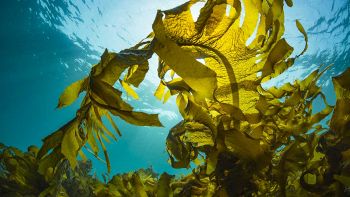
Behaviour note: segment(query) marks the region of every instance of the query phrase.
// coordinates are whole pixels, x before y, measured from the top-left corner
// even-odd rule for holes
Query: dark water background
[[[79,100],[70,107],[59,110],[55,109],[59,95],[67,85],[87,75],[92,65],[98,62],[99,57],[105,48],[115,51],[130,47],[148,34],[151,30],[151,25],[157,9],[171,8],[185,1],[163,0],[137,0],[133,1],[121,0],[82,0],[78,1],[68,0],[13,0],[1,2],[0,12],[0,141],[5,144],[18,147],[24,151],[30,144],[41,145],[41,139],[57,129],[69,120],[74,117],[75,111],[79,106]],[[274,85],[304,77],[308,74],[322,65],[334,64],[330,70],[326,72],[319,82],[326,93],[330,103],[334,104],[335,96],[330,78],[350,66],[350,0],[299,0],[294,2],[294,8],[286,8],[286,38],[295,49],[295,54],[299,53],[304,45],[303,38],[295,27],[295,19],[299,19],[309,35],[309,48],[306,54],[299,59],[294,66],[278,78],[267,83],[266,86]],[[173,99],[164,105],[152,96],[158,82],[156,75],[157,62],[154,57],[150,63],[150,73],[138,91],[142,99],[136,102],[130,101],[136,108],[148,112],[160,113],[161,120],[166,128],[135,127],[118,120],[117,121],[124,136],[116,143],[112,143],[108,145],[112,166],[112,173],[124,172],[151,166],[158,172],[166,171],[173,174],[187,171],[172,169],[167,162],[167,155],[165,151],[165,140],[168,130],[181,119],[178,113]],[[95,172],[102,173],[107,172],[104,164],[93,159]],[[315,106],[316,111],[322,107],[321,101]]]

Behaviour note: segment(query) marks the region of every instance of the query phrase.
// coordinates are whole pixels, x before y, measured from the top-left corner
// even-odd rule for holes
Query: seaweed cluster
[[[1,156],[1,192],[21,195],[28,194],[46,196],[75,196],[79,193],[69,193],[63,181],[70,181],[77,185],[86,185],[85,196],[341,196],[350,195],[350,69],[332,79],[337,99],[335,107],[329,104],[317,83],[318,79],[329,67],[314,71],[304,79],[278,87],[262,88],[261,84],[278,76],[294,64],[295,60],[307,50],[308,37],[300,22],[296,20],[296,27],[305,38],[305,47],[298,55],[291,57],[293,49],[284,38],[284,4],[292,6],[292,0],[207,0],[195,22],[189,9],[199,0],[192,0],[173,9],[158,12],[153,25],[153,32],[133,47],[115,53],[105,50],[99,63],[93,66],[89,76],[68,86],[59,99],[58,108],[70,105],[85,91],[84,97],[75,118],[44,139],[42,147],[25,153],[12,148],[3,148]],[[154,53],[159,57],[158,74],[160,82],[154,94],[160,100],[166,102],[170,96],[176,96],[176,102],[183,119],[169,131],[166,141],[166,148],[173,168],[189,168],[192,162],[196,166],[192,173],[178,178],[165,173],[158,176],[148,169],[116,176],[104,183],[79,170],[83,162],[77,160],[78,155],[85,160],[84,150],[90,151],[97,157],[101,146],[109,170],[111,168],[105,143],[122,135],[112,117],[116,116],[131,124],[142,126],[162,126],[157,115],[134,111],[132,106],[123,99],[121,91],[114,87],[118,82],[126,93],[137,100],[139,96],[134,90],[143,80],[149,68],[148,61]],[[313,112],[313,103],[318,97],[324,100],[324,108],[317,113]],[[105,120],[109,121],[116,133],[109,130]],[[170,80],[165,77],[168,72],[172,76]],[[326,124],[321,121],[330,119]]]

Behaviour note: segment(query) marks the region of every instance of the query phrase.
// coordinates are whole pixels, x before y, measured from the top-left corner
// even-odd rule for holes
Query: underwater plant
[[[1,146],[1,181],[0,192],[7,195],[74,196],[295,196],[350,196],[350,69],[332,79],[337,99],[335,107],[330,105],[316,82],[329,67],[313,72],[304,79],[265,89],[260,84],[278,76],[292,66],[297,58],[308,49],[308,37],[300,22],[296,20],[296,26],[305,39],[305,47],[300,54],[291,57],[293,50],[284,37],[284,5],[293,6],[292,0],[206,0],[197,20],[193,20],[190,9],[198,0],[192,0],[170,10],[158,11],[153,24],[153,32],[133,47],[116,53],[105,50],[99,63],[93,66],[89,75],[66,88],[59,99],[58,108],[70,105],[84,92],[84,97],[74,118],[44,139],[40,151],[33,147],[25,154],[13,148]],[[81,171],[85,163],[77,159],[78,155],[84,159],[83,149],[93,153],[97,158],[101,146],[109,173],[111,167],[105,143],[122,135],[112,116],[116,116],[129,123],[140,126],[162,126],[157,114],[150,114],[136,111],[122,97],[122,91],[114,87],[118,82],[126,93],[136,100],[140,98],[134,89],[140,85],[149,69],[148,60],[155,54],[159,57],[158,74],[160,82],[154,96],[165,102],[172,96],[176,96],[176,102],[183,119],[169,131],[166,146],[172,168],[189,168],[192,161],[197,167],[187,176],[175,177],[164,173],[159,176],[150,170],[142,170],[114,176],[104,183],[89,175],[89,169]],[[319,112],[313,113],[313,103],[318,97],[324,100],[324,108]],[[106,121],[114,127],[115,133],[109,130]],[[331,116],[327,124],[320,122]],[[164,78],[169,71],[171,80]],[[81,192],[75,190],[83,185]]]

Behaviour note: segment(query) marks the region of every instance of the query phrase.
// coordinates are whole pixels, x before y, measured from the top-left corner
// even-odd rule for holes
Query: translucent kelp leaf
[[[171,91],[169,90],[165,93],[163,103],[166,103],[169,99],[171,96]]]
[[[81,142],[78,142],[78,138],[76,137],[77,127],[73,125],[71,125],[73,126],[66,131],[62,140],[61,149],[62,154],[67,158],[71,165],[73,169],[75,168],[77,164],[77,160],[76,159],[78,151],[81,146]]]
[[[69,125],[66,125],[62,128],[60,129],[51,134],[43,139],[43,145],[39,151],[37,156],[39,159],[41,158],[49,152],[49,150],[50,150],[58,146],[60,146],[59,145],[63,138],[64,132],[64,127],[67,127]]]
[[[162,100],[164,93],[165,89],[165,85],[161,82],[160,82],[154,94],[154,95],[158,100]]]
[[[95,133],[92,129],[92,125],[91,124],[87,124],[85,128],[85,130],[87,137],[87,142],[91,148],[94,155],[95,156],[97,156],[99,151],[99,148],[96,140],[97,138]]]
[[[100,96],[96,96],[103,100],[106,105],[119,109],[124,110],[130,110],[134,109],[121,98],[122,92],[114,88],[110,85],[105,82],[101,81],[102,80],[92,78],[91,84],[90,88],[91,87],[92,92]]]
[[[91,75],[97,77],[109,84],[112,85],[117,81],[122,73],[125,69],[130,68],[135,65],[140,65],[147,64],[148,59],[152,56],[153,52],[151,51],[149,46],[149,42],[147,42],[137,48],[132,48],[123,50],[118,53],[110,53],[107,49],[101,57],[101,61],[91,69]]]
[[[179,76],[183,78],[186,83],[195,91],[200,95],[204,97],[211,97],[216,83],[216,76],[214,72],[203,65],[199,62],[195,60],[195,58],[178,46],[171,40],[166,38],[165,31],[162,20],[161,21],[162,15],[159,11],[153,25],[153,28],[155,32],[155,36],[157,40],[155,44],[154,50],[166,64],[175,71]],[[181,65],[187,65],[185,67]],[[206,86],[208,88],[202,88]],[[182,58],[177,58],[180,56]]]
[[[72,103],[77,99],[80,93],[86,89],[86,84],[87,80],[85,79],[81,79],[83,80],[79,80],[73,83],[64,90],[59,99],[58,105],[57,107],[59,108],[70,105]]]
[[[113,127],[116,133],[121,137],[122,135],[120,131],[115,123],[112,119],[110,115],[108,114],[110,113],[106,113],[106,116],[109,121]]]
[[[108,172],[110,172],[111,168],[110,164],[109,157],[107,150],[103,141],[102,141],[100,136],[101,136],[100,132],[97,132],[97,138],[100,143],[101,146],[103,150],[104,155],[106,160],[107,168]]]
[[[305,41],[305,46],[303,50],[298,56],[300,56],[304,54],[308,47],[308,37],[306,32],[304,28],[300,22],[298,21],[300,20],[296,20],[296,25],[299,31],[303,34]]]
[[[145,76],[149,69],[148,62],[146,62],[144,63],[139,65],[135,65],[129,68],[128,71],[128,72],[124,79],[125,82],[131,84],[136,87],[138,87],[140,83],[144,80]]]
[[[190,143],[195,147],[212,146],[214,145],[214,143],[212,137],[212,132],[209,128],[202,124],[197,122],[186,122],[184,126],[185,127],[184,140],[182,141]]]
[[[95,120],[93,122],[96,127],[100,130],[101,134],[106,134],[110,137],[114,139],[116,142],[117,140],[117,139],[113,133],[103,124],[102,119],[100,113],[104,115],[108,116],[106,115],[109,113],[101,110],[100,111],[96,108],[94,108],[96,116]],[[112,125],[115,124],[114,121]]]
[[[180,114],[184,117],[186,117],[186,113],[185,110],[187,106],[188,102],[188,98],[186,94],[184,94],[180,93],[177,97],[176,99],[176,103],[178,107]]]
[[[186,91],[190,92],[191,90],[191,88],[186,84],[184,80],[180,78],[175,78],[177,79],[174,79],[168,82],[166,82],[166,85],[170,90],[175,91],[183,92]]]
[[[135,99],[138,100],[139,98],[138,94],[130,87],[130,85],[122,80],[119,80],[122,86],[127,93],[127,94],[131,96]]]

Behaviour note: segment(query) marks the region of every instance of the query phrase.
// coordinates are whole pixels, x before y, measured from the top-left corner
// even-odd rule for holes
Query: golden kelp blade
[[[134,99],[138,100],[139,98],[138,94],[129,86],[129,84],[121,80],[119,80],[123,88],[124,88],[128,95],[132,96]]]
[[[304,54],[308,47],[308,37],[306,32],[304,28],[301,23],[297,20],[296,21],[296,25],[299,31],[303,34],[305,41],[306,45],[305,43],[305,48],[303,50],[298,56],[302,56],[300,55]]]
[[[85,79],[79,80],[67,87],[61,95],[59,99],[58,105],[57,107],[59,108],[70,105],[71,104],[77,99],[80,93],[86,89],[87,83],[86,77]]]
[[[161,18],[162,16],[161,12],[158,12],[157,16],[153,25],[154,30],[156,39],[155,44],[154,50],[163,61],[167,63],[179,76],[183,78],[186,83],[198,94],[204,98],[207,97],[212,97],[213,92],[215,88],[216,76],[214,72],[203,65],[199,62],[187,52],[182,49],[174,42],[167,38],[166,39],[165,30],[162,24]],[[205,89],[202,87],[208,87]]]

